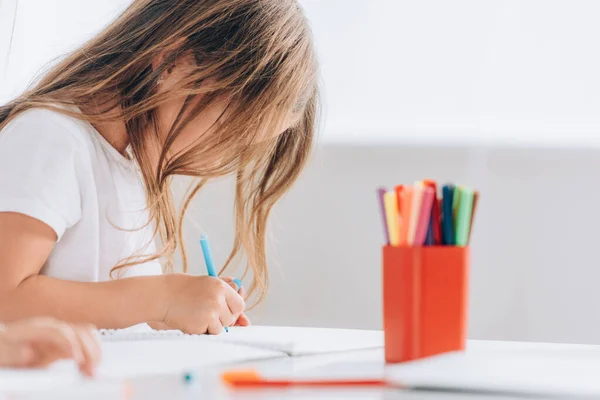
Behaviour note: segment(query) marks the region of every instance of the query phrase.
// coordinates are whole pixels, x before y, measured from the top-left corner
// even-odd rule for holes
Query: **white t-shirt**
[[[139,170],[136,163],[120,154],[90,124],[50,110],[32,109],[19,114],[0,132],[0,212],[15,212],[30,216],[47,224],[56,232],[58,239],[40,274],[67,280],[93,282],[110,280],[110,270],[127,256],[155,253],[155,247],[152,239],[153,227],[149,225],[146,198]],[[123,277],[161,274],[161,266],[157,261],[127,268],[117,276]]]

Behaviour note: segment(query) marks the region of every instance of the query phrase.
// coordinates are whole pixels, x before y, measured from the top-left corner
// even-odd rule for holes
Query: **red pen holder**
[[[395,363],[413,360],[446,352],[464,350],[466,342],[468,276],[469,268],[469,249],[464,247],[441,246],[423,247],[400,247],[384,246],[383,251],[383,304],[385,347],[386,362]]]

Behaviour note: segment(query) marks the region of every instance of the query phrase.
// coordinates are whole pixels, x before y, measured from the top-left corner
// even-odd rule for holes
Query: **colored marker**
[[[400,227],[400,231],[399,238],[400,246],[408,246],[408,235],[411,210],[413,195],[414,191],[412,187],[408,186],[405,186],[401,194],[402,198],[401,203],[402,211],[401,209],[402,220],[403,222]]]
[[[428,225],[425,241],[424,245],[427,246],[431,246],[435,245],[435,242],[433,233],[432,218],[430,218],[430,222]]]
[[[416,246],[422,246],[425,242],[427,231],[429,226],[429,222],[431,217],[431,208],[433,203],[434,197],[434,190],[430,187],[424,187],[423,190],[421,207],[420,208],[420,214],[418,220],[414,244]]]
[[[442,191],[442,222],[443,244],[445,245],[454,246],[454,233],[453,210],[454,187],[451,183],[443,186]]]
[[[389,191],[384,194],[384,204],[386,213],[388,230],[389,238],[391,246],[399,246],[399,216],[397,208],[397,204],[396,195],[394,191]]]
[[[473,229],[473,225],[476,212],[479,199],[479,192],[475,190],[473,197],[473,205],[471,214],[471,218],[469,230],[469,242],[470,240]]]
[[[243,284],[241,280],[237,278],[233,278],[233,282],[237,285],[238,289],[238,292],[243,286]]]
[[[415,243],[415,237],[419,220],[420,214],[421,204],[422,206],[423,191],[424,187],[422,182],[417,182],[414,187],[411,205],[407,240],[407,244],[412,247]]]
[[[202,233],[200,240],[200,242],[207,271],[208,275],[212,277],[218,277],[214,264],[214,260],[213,259],[212,254],[208,240],[208,236]],[[225,325],[224,329],[227,334],[229,332],[229,328]]]
[[[438,197],[437,182],[433,180],[423,180],[425,186],[430,187],[434,190],[434,200],[432,206],[431,212],[430,227],[432,236],[433,236],[431,245],[440,244],[442,243],[442,236],[441,219],[440,217],[441,213],[440,208],[441,210],[440,203]]]
[[[227,371],[221,375],[222,382],[232,387],[245,388],[292,387],[290,386],[309,387],[356,386],[384,387],[388,384],[382,379],[364,379],[360,380],[346,379],[303,380],[297,379],[266,378],[261,375],[255,370],[241,370],[237,371]]]
[[[467,245],[469,237],[469,232],[472,213],[473,201],[474,193],[472,189],[463,187],[457,188],[460,192],[459,197],[459,204],[457,208],[457,212],[455,232],[455,241],[457,246],[463,247]]]
[[[453,226],[456,227],[457,219],[457,215],[458,207],[460,199],[460,195],[461,193],[458,186],[455,186],[453,194],[453,198],[452,202],[453,206],[452,210],[453,220]]]
[[[201,237],[200,242],[207,271],[208,275],[212,277],[217,277],[216,269],[215,268],[211,250],[207,235],[203,234]]]
[[[399,213],[401,213],[402,207],[402,193],[404,189],[404,185],[398,185],[395,187],[395,191],[397,200],[397,208]]]
[[[387,190],[382,187],[377,189],[377,193],[378,203],[382,220],[382,224],[385,242],[386,245],[390,245],[389,230],[386,213],[384,200],[384,196]]]
[[[400,233],[402,229],[402,225],[407,222],[406,221],[406,220],[402,214],[402,201],[403,197],[402,194],[404,190],[405,186],[403,185],[397,185],[395,188],[396,199],[397,203],[398,221],[399,246],[400,244]]]

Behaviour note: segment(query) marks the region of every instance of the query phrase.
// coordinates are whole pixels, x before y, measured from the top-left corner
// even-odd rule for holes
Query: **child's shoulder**
[[[76,118],[58,111],[42,108],[33,108],[20,113],[12,119],[0,132],[0,144],[3,138],[12,137],[14,140],[19,138],[25,141],[31,141],[39,143],[58,145],[62,147],[78,148],[85,147],[89,144],[89,136],[86,132],[86,122],[81,121]]]

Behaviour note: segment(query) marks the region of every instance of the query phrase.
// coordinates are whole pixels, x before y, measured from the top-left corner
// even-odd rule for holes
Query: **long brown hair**
[[[296,0],[136,0],[121,16],[103,31],[50,70],[32,89],[0,108],[0,130],[13,118],[27,109],[40,107],[54,110],[94,124],[112,121],[124,121],[129,138],[131,154],[139,165],[147,193],[150,222],[154,223],[164,247],[155,255],[125,259],[112,270],[161,258],[170,271],[174,252],[179,248],[182,253],[184,272],[188,266],[181,231],[183,217],[192,199],[208,179],[232,173],[236,175],[235,219],[236,230],[233,248],[224,268],[243,253],[254,278],[249,293],[259,289],[259,301],[266,291],[268,279],[265,254],[265,237],[267,220],[273,205],[294,182],[306,161],[312,144],[319,107],[316,57],[308,24]],[[223,96],[229,99],[227,109],[205,135],[183,151],[173,154],[168,153],[180,132],[205,109]],[[183,55],[193,55],[196,62],[193,72],[179,80],[173,89],[163,93],[157,91],[159,78]],[[160,132],[156,109],[174,96],[188,96],[169,132]],[[199,178],[199,182],[188,191],[178,217],[170,190],[170,183],[174,175],[185,175]],[[160,157],[158,167],[150,165],[150,153],[158,150]],[[208,158],[221,160],[218,165],[204,166],[197,161]],[[298,122],[283,132],[276,132],[291,118]],[[95,103],[95,112],[85,107],[92,99]],[[192,100],[202,94],[199,103]]]

